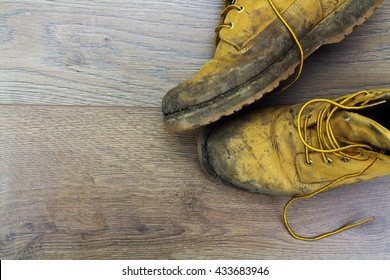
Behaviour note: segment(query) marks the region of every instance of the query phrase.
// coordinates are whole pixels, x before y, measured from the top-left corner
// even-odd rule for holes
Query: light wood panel
[[[162,95],[186,75],[194,72],[204,60],[212,54],[212,37],[221,4],[219,1],[158,1],[154,0],[138,1],[45,1],[40,0],[25,2],[13,1],[6,3],[0,3],[0,54],[0,103],[47,104],[56,104],[160,106]]]
[[[137,1],[48,1],[38,0],[28,3],[13,1],[0,4],[0,104],[98,105],[159,106],[166,91],[193,75],[212,54],[214,50],[213,42],[214,29],[218,23],[222,1],[159,1],[155,0]],[[289,103],[313,97],[319,92],[323,95],[338,96],[364,87],[389,86],[389,76],[390,6],[386,1],[364,25],[360,26],[340,44],[320,48],[305,64],[304,73],[296,85],[284,94],[281,99],[274,99],[279,103]]]

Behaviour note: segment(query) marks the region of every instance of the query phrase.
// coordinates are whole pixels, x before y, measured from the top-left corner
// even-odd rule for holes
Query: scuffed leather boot
[[[314,99],[302,105],[285,105],[260,109],[211,125],[204,132],[199,141],[199,155],[202,166],[207,173],[219,181],[229,185],[264,194],[309,197],[334,187],[350,184],[390,174],[390,89],[363,91],[334,100],[322,99]],[[287,219],[285,214],[285,221],[288,226]]]
[[[213,58],[206,63],[195,76],[169,91],[164,98],[162,105],[164,116],[164,121],[169,131],[176,132],[188,130],[214,122],[223,116],[228,115],[259,99],[266,93],[270,92],[284,80],[293,74],[296,67],[302,65],[303,59],[309,55],[322,45],[339,42],[352,31],[353,27],[363,22],[384,0],[237,0],[235,1],[225,1],[221,22],[217,29],[215,38],[216,50]]]

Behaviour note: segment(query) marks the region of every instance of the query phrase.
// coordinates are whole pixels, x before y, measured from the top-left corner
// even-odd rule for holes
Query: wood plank
[[[37,0],[29,3],[14,1],[0,4],[0,104],[100,105],[150,106],[159,107],[166,91],[192,76],[212,54],[214,50],[212,40],[215,28],[218,23],[222,1],[160,1],[156,0],[134,1],[115,0],[111,1],[61,1],[51,1]],[[322,48],[306,61],[302,78],[281,97],[273,99],[276,103],[289,103],[313,97],[318,93],[333,97],[358,90],[363,87],[389,86],[390,28],[390,3],[386,1],[369,20],[339,44]]]
[[[115,0],[111,1],[49,1],[39,0],[29,3],[14,1],[1,4],[0,15],[0,100],[1,104],[63,104],[160,106],[162,96],[166,91],[180,80],[182,73],[192,73],[211,53],[213,48],[212,41],[214,30],[222,3],[218,1],[160,1],[156,0],[134,1]]]
[[[377,217],[374,222],[315,243],[298,241],[289,236],[282,223],[282,209],[288,198],[257,195],[215,183],[204,174],[197,161],[196,143],[197,131],[181,135],[169,135],[162,126],[160,109],[156,108],[40,106],[1,105],[0,113],[0,259],[222,259],[385,259],[390,258],[390,201],[389,176],[368,182],[334,190],[292,207],[291,221],[297,232],[315,234],[370,216]]]

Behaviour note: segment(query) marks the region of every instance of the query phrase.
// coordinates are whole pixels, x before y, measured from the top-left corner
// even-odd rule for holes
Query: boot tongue
[[[335,112],[331,118],[331,123],[333,131],[335,136],[342,141],[342,139],[348,140],[348,141],[370,145],[382,150],[390,150],[390,131],[375,121],[360,114],[348,111],[342,110],[341,111]]]

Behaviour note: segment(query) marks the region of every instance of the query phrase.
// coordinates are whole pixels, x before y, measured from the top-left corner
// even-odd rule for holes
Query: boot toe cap
[[[199,156],[203,167],[208,174],[215,179],[223,183],[248,190],[254,192],[259,192],[257,176],[258,166],[257,160],[243,140],[239,137],[232,137],[232,129],[220,129],[208,135],[201,136]]]

